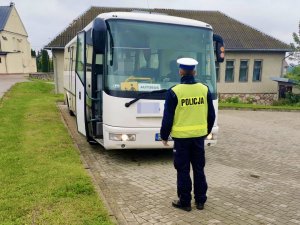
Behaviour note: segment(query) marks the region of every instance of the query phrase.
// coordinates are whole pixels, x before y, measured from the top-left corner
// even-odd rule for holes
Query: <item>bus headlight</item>
[[[213,138],[213,134],[211,133],[205,138],[208,140],[212,140]]]
[[[116,141],[135,141],[136,139],[136,135],[134,134],[119,134],[109,133],[109,140]]]

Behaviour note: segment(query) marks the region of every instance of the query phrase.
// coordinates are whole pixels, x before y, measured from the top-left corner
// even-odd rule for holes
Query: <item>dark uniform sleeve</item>
[[[164,107],[164,111],[160,133],[162,141],[163,140],[168,140],[169,135],[170,135],[173,124],[174,116],[176,107],[178,102],[177,97],[174,92],[170,89],[167,93],[165,102]]]
[[[215,110],[213,104],[211,92],[208,90],[207,98],[208,108],[208,115],[207,119],[208,125],[208,134],[210,134],[212,130],[215,120]]]

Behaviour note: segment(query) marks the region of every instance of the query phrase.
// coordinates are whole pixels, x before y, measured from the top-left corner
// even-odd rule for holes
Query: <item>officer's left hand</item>
[[[168,141],[164,140],[162,140],[163,145],[165,146],[169,146]]]

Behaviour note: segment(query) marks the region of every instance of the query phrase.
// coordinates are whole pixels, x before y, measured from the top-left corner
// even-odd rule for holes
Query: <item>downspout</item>
[[[54,77],[55,89],[55,93],[58,94],[58,80],[57,75],[58,77],[57,70],[57,59],[53,51],[53,49],[51,49],[52,53],[52,55],[53,59],[56,59],[54,60],[53,61],[54,72]]]
[[[6,53],[5,60],[5,64],[6,74],[8,74],[7,60],[7,55]]]

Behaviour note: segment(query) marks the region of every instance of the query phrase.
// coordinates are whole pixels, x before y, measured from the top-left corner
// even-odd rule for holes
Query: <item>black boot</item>
[[[180,200],[174,200],[172,203],[172,205],[173,207],[181,209],[185,211],[191,211],[192,210],[191,206],[186,206],[181,204]]]
[[[203,210],[204,208],[204,203],[197,203],[196,201],[196,208],[199,210]]]

